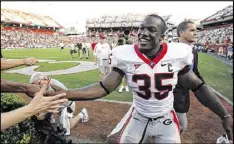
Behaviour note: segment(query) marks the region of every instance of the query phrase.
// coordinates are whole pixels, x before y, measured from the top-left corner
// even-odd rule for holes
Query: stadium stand
[[[143,18],[149,14],[136,14],[130,13],[122,15],[105,15],[98,18],[87,19],[86,24],[86,35],[80,36],[66,36],[65,34],[70,32],[71,33],[73,29],[66,29],[69,31],[61,34],[60,30],[64,28],[50,17],[46,16],[42,16],[30,13],[27,13],[14,10],[5,9],[1,8],[1,48],[49,48],[58,47],[59,43],[63,42],[66,46],[72,43],[82,42],[93,43],[101,33],[107,36],[107,43],[116,43],[119,35],[123,33],[126,29],[130,30],[130,39],[133,43],[137,41],[136,34],[137,36],[138,27]],[[229,6],[208,17],[201,21],[201,26],[204,29],[198,32],[198,44],[199,44],[205,47],[207,44],[209,49],[213,49],[217,54],[220,47],[224,47],[224,53],[226,53],[228,44],[226,43],[233,43],[233,11],[233,6]],[[176,34],[175,30],[176,26],[168,21],[172,15],[167,15],[162,17],[165,19],[170,30],[169,30],[167,35],[169,39],[175,39]]]
[[[2,8],[1,11],[1,47],[2,49],[7,48],[9,49],[14,48],[51,48],[58,47],[59,43],[63,42],[66,45],[70,45],[71,43],[75,43],[78,41],[84,41],[87,40],[83,37],[79,38],[69,37],[64,36],[60,31],[64,27],[50,17],[48,16],[42,16],[30,13],[20,12],[22,11],[6,9]]]
[[[212,15],[206,18],[201,22],[205,27],[211,25],[209,26],[213,26],[215,24],[221,25],[219,24],[226,21],[227,22],[232,21],[233,17],[233,7],[234,6],[230,5]]]
[[[86,22],[87,34],[88,37],[98,37],[101,33],[108,37],[112,40],[108,40],[109,42],[116,43],[119,35],[123,33],[126,29],[130,30],[130,40],[134,42],[136,41],[136,37],[139,25],[145,16],[149,14],[139,14],[127,13],[129,14],[119,15],[107,16],[103,16],[99,18],[92,19],[88,19]],[[170,15],[168,15],[163,17],[167,22],[171,15]],[[173,27],[174,25],[175,24],[167,23],[169,27]]]
[[[17,24],[21,24],[21,26],[26,25],[45,27],[51,27],[55,29],[56,28],[61,28],[63,27],[54,20],[48,16],[42,16],[30,13],[28,13],[16,10],[13,10],[1,8],[1,23],[6,23],[10,24],[11,23]]]
[[[222,52],[221,56],[227,57],[228,50],[228,46],[232,45],[233,43],[233,7],[234,6],[230,5],[210,16],[201,21],[201,24],[203,28],[204,29],[199,32],[198,33],[197,37],[198,39],[198,43],[202,44],[203,45],[208,45],[207,48],[211,50],[211,48],[214,52],[218,53],[221,48],[223,52]]]

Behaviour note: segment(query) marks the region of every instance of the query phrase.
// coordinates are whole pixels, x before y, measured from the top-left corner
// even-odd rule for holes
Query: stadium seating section
[[[104,34],[107,38],[107,43],[116,43],[118,39],[118,35],[122,33],[126,29],[130,29],[130,40],[136,43],[137,39],[137,29],[139,24],[142,20],[147,14],[130,14],[110,16],[103,16],[99,18],[91,19],[86,20],[87,32],[86,30],[87,36],[73,37],[63,35],[52,28],[54,27],[61,28],[63,27],[51,18],[47,16],[42,16],[30,13],[27,13],[14,10],[5,9],[1,9],[1,22],[8,23],[15,23],[29,25],[36,25],[36,28],[26,28],[10,26],[1,26],[1,48],[49,48],[58,47],[59,43],[63,43],[67,46],[72,43],[83,42],[92,43],[97,40],[97,38],[100,34]],[[216,45],[225,45],[227,41],[233,42],[233,23],[229,24],[221,25],[204,29],[198,32],[197,38],[199,43],[203,45],[208,44],[213,46]],[[233,6],[229,6],[206,18],[202,21],[217,20],[226,16],[233,16]],[[162,16],[166,21],[169,27],[174,27],[174,25],[168,22],[171,16],[172,15]],[[53,27],[50,29],[43,29],[39,27]]]

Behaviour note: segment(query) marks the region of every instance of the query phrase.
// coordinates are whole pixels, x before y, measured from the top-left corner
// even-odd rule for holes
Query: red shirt
[[[92,49],[94,52],[94,49],[97,43],[95,42],[91,44]]]

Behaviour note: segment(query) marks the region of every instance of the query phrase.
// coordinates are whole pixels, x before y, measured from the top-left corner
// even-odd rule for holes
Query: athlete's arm
[[[200,102],[205,106],[209,108],[221,118],[222,118],[229,113],[227,111],[224,107],[214,92],[205,84],[203,84],[203,82],[191,71],[189,71],[183,75],[180,75],[178,79],[178,84],[184,88],[193,90],[195,95]]]
[[[111,92],[115,90],[120,84],[124,75],[124,73],[119,69],[115,67],[114,67],[110,73],[100,82],[95,83],[90,85],[89,86],[77,89],[63,91],[66,93],[66,98],[73,101],[78,100],[90,100],[97,99],[103,97],[107,95]]]
[[[178,84],[184,88],[192,90],[199,101],[202,104],[207,107],[216,114],[223,120],[223,127],[225,130],[230,140],[233,140],[233,134],[232,136],[233,128],[233,120],[232,118],[219,99],[213,91],[195,75],[192,71],[188,71],[188,72],[179,75],[178,78]]]

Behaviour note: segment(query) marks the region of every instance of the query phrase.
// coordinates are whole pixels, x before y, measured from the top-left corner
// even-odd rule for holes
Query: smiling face
[[[151,51],[157,47],[160,43],[160,38],[161,40],[162,33],[164,33],[164,30],[166,26],[163,24],[162,20],[156,17],[151,16],[147,16],[142,22],[139,28],[138,33],[138,45],[139,49],[142,53],[146,53]]]

